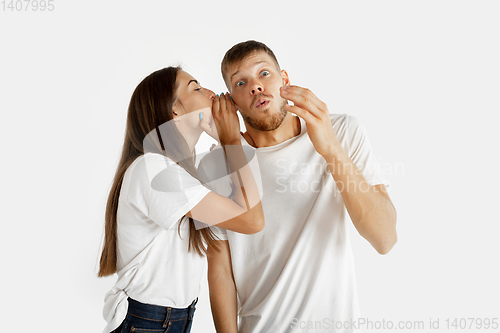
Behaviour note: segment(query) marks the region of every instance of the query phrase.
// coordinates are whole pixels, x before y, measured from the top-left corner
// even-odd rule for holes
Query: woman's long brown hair
[[[136,158],[150,151],[165,155],[175,161],[194,177],[198,179],[195,164],[195,154],[189,158],[185,157],[191,155],[187,142],[175,126],[169,126],[168,142],[165,142],[165,136],[160,135],[160,128],[168,123],[173,124],[172,106],[175,100],[177,87],[176,80],[180,67],[167,67],[150,74],[137,86],[132,96],[128,110],[125,136],[122,153],[107,201],[105,216],[105,231],[104,244],[100,260],[98,276],[103,277],[114,274],[117,270],[117,214],[120,192],[126,170]],[[217,249],[216,242],[217,238],[210,228],[196,229],[193,219],[183,215],[179,224],[179,237],[181,223],[187,219],[189,223],[189,251],[194,250],[201,256],[206,255],[207,249],[206,244]],[[147,135],[156,130],[160,142],[145,142],[153,136]]]

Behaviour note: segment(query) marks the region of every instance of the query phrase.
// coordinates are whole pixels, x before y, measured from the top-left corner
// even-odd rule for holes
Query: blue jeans
[[[131,332],[144,333],[189,333],[191,329],[196,304],[198,299],[194,300],[190,306],[182,309],[145,304],[132,299],[128,298],[129,303],[127,316],[119,327],[111,333],[127,333]]]

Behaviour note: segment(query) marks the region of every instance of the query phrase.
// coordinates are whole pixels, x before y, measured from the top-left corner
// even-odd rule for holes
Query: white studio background
[[[446,318],[500,318],[499,225],[498,203],[500,182],[496,174],[499,163],[500,61],[500,3],[496,1],[280,1],[251,2],[155,1],[53,1],[54,11],[0,9],[0,93],[2,153],[2,262],[3,331],[30,331],[34,326],[61,332],[100,332],[105,325],[101,315],[104,295],[112,286],[116,277],[96,278],[98,254],[103,230],[104,205],[122,145],[127,105],[134,87],[147,75],[162,67],[178,64],[216,93],[225,91],[219,68],[224,52],[237,42],[255,38],[271,47],[295,84],[307,87],[328,104],[330,112],[354,114],[364,123],[375,151],[391,184],[390,194],[398,212],[398,243],[387,256],[381,256],[351,227],[351,235],[362,316],[375,321],[423,321],[428,329],[430,319],[440,319],[440,331],[446,332]],[[192,332],[214,332],[205,278]],[[199,147],[206,150],[210,144],[206,139]]]

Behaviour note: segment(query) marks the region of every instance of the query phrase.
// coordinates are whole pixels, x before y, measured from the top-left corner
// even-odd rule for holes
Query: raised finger
[[[285,104],[285,109],[290,112],[302,118],[307,122],[305,123],[311,123],[316,120],[316,117],[306,110],[297,106],[293,105]]]
[[[227,93],[228,97],[228,107],[232,108],[231,109],[231,111],[235,112],[239,109],[238,108],[234,101],[229,93]]]
[[[220,105],[220,98],[218,96],[214,96],[212,107],[212,113],[213,117],[217,117],[219,113]]]
[[[221,92],[220,98],[221,102],[221,111],[226,112],[228,111],[229,104],[228,102],[228,98],[226,94],[222,93]]]
[[[300,107],[309,111],[317,117],[318,117],[327,110],[326,104],[319,99],[314,93],[308,89],[297,86],[293,86],[285,86],[280,88],[281,97],[291,101],[296,105]]]

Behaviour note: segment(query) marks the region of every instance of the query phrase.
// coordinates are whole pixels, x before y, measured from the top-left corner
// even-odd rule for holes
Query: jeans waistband
[[[142,303],[135,300],[129,297],[128,300],[129,305],[128,308],[128,313],[135,316],[151,320],[163,321],[184,319],[187,318],[191,320],[193,319],[195,308],[196,303],[197,305],[198,297],[186,308],[180,308],[166,307]]]

